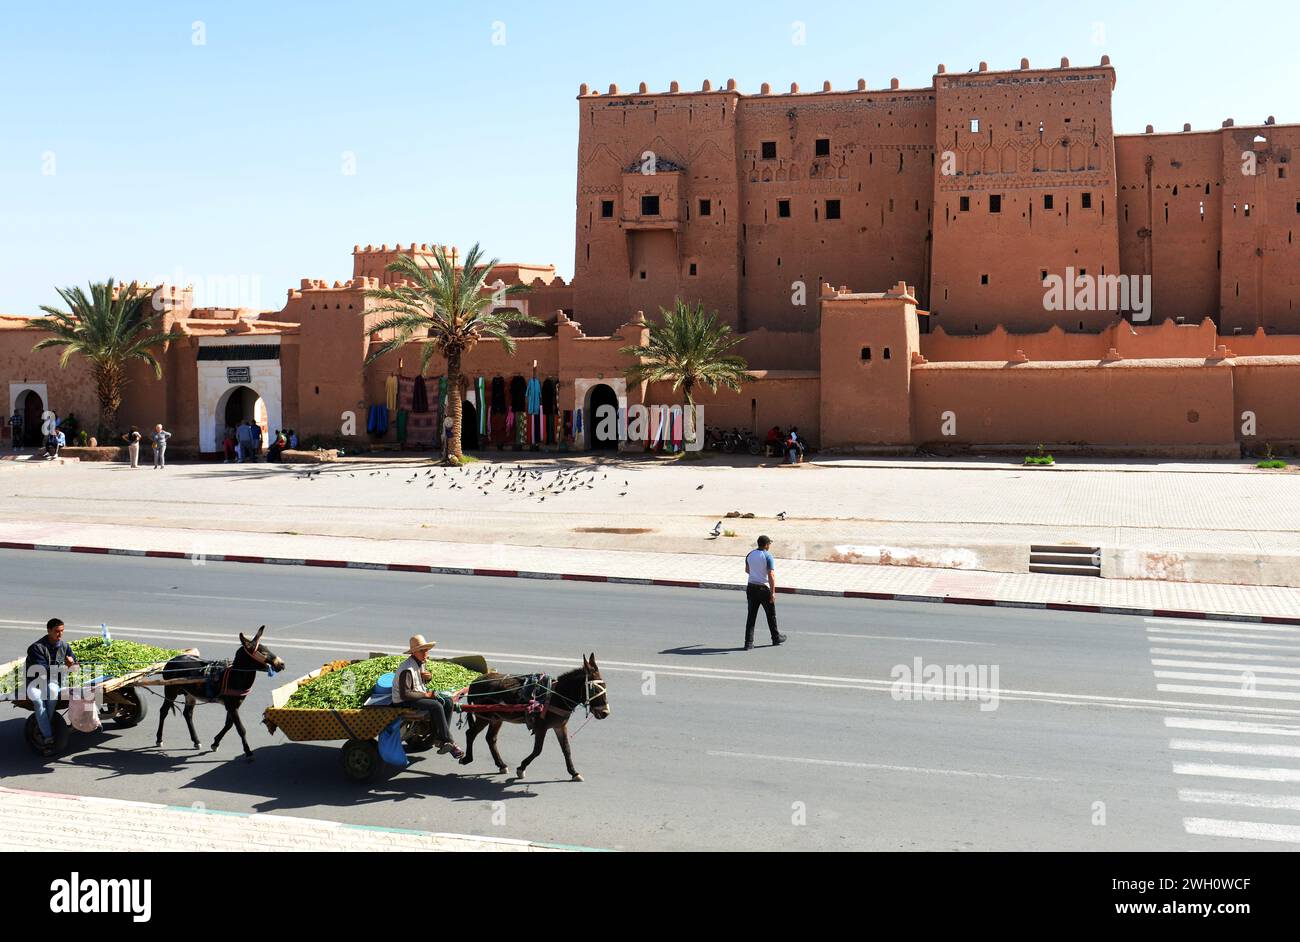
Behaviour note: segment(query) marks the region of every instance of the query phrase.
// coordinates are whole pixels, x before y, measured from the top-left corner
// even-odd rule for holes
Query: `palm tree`
[[[698,384],[715,394],[720,385],[738,391],[748,377],[746,360],[730,353],[744,338],[732,336],[729,326],[717,323],[716,313],[706,313],[701,302],[692,308],[678,298],[672,310],[661,308],[663,323],[649,323],[650,337],[645,345],[625,347],[619,352],[637,357],[638,361],[625,371],[628,382],[671,382],[673,391],[682,390],[687,417],[686,436],[688,441],[696,441],[693,392]]]
[[[60,367],[65,367],[74,354],[89,360],[99,406],[100,435],[114,432],[127,381],[126,368],[133,361],[139,360],[152,367],[156,378],[161,380],[163,369],[155,351],[159,345],[183,338],[183,332],[162,329],[159,312],[152,310],[152,293],[135,283],[124,286],[110,279],[105,283],[90,283],[89,296],[79,287],[55,289],[67,307],[67,311],[44,305],[40,308],[48,316],[29,319],[28,325],[53,334],[34,345],[33,351],[63,346]]]
[[[509,332],[511,323],[541,324],[538,320],[513,308],[496,308],[502,294],[509,295],[527,290],[521,285],[511,285],[495,295],[483,294],[490,272],[499,262],[495,258],[483,264],[481,247],[477,243],[470,249],[460,270],[440,245],[434,247],[434,265],[421,264],[413,257],[399,256],[385,268],[403,279],[397,284],[367,291],[367,297],[380,303],[366,312],[389,315],[370,329],[375,332],[393,331],[393,336],[372,349],[366,360],[367,365],[417,339],[426,338],[420,369],[422,376],[436,352],[447,361],[448,397],[453,421],[448,452],[450,462],[461,462],[462,397],[462,364],[464,355],[484,338],[499,339],[507,353],[513,354],[516,345]]]

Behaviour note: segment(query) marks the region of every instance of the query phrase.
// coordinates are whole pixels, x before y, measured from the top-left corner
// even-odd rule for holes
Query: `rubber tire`
[[[119,693],[123,698],[132,701],[129,703],[113,704],[115,711],[111,717],[115,727],[123,729],[130,728],[140,724],[149,715],[149,706],[147,698],[143,697],[140,691],[134,688],[129,688]]]
[[[71,727],[60,713],[54,712],[51,717],[51,730],[54,741],[54,754],[60,754],[67,749],[71,736]],[[32,751],[39,756],[43,755],[43,748],[38,742],[39,729],[36,716],[34,712],[27,719],[24,729],[24,737]]]
[[[343,746],[341,752],[341,762],[345,776],[353,782],[364,783],[373,780],[380,764],[378,745],[375,740],[350,739]]]
[[[749,454],[752,456],[758,456],[762,454],[764,450],[764,444],[756,440],[751,440],[748,447]]]

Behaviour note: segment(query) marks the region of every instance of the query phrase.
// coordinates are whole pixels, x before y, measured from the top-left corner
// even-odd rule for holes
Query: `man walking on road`
[[[772,540],[764,534],[758,538],[757,548],[748,554],[745,561],[745,569],[748,576],[746,591],[748,608],[746,621],[744,650],[752,650],[753,638],[757,612],[760,605],[764,610],[774,647],[786,641],[786,636],[778,633],[774,601],[776,589],[774,573],[774,561],[769,549]]]

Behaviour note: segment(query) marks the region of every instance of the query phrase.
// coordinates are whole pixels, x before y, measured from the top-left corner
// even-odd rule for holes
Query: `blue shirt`
[[[774,572],[774,559],[768,550],[754,549],[747,555],[746,560],[748,568],[748,581],[750,584],[767,585],[769,572]]]

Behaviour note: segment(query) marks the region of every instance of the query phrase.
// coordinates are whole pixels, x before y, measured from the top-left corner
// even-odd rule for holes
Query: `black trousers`
[[[451,704],[438,697],[401,701],[402,708],[422,710],[429,714],[429,721],[435,740],[440,743],[453,741],[449,723],[452,711]]]
[[[770,586],[763,584],[757,584],[749,583],[746,589],[748,611],[745,630],[745,644],[752,644],[757,614],[760,605],[764,610],[773,642],[775,642],[778,636],[775,608]]]

